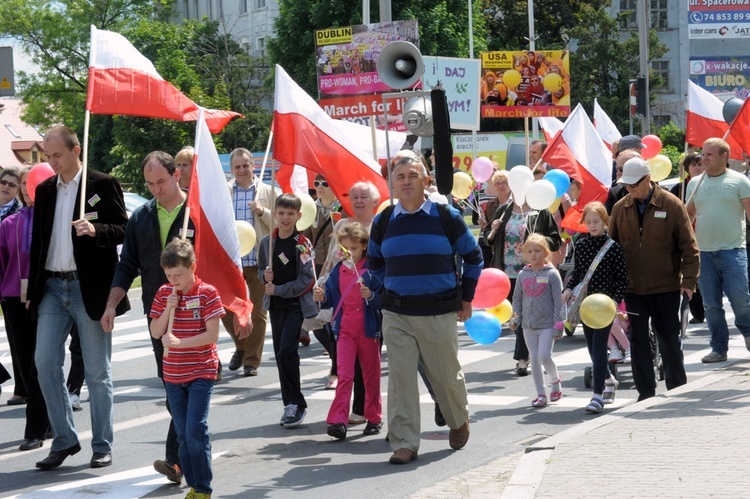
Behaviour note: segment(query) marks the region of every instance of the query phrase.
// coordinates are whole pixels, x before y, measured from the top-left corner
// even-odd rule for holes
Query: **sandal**
[[[587,413],[597,414],[603,412],[603,406],[602,402],[598,399],[592,398],[588,405],[584,408]]]
[[[547,405],[547,399],[546,395],[542,394],[539,394],[538,397],[531,402],[531,406],[535,408],[539,408],[543,407]]]
[[[603,404],[612,404],[615,399],[615,391],[619,385],[619,381],[612,377],[613,382],[605,382],[605,388],[603,394]]]
[[[528,366],[520,366],[520,362],[517,362],[516,367],[516,372],[518,376],[527,376],[528,374]]]
[[[553,389],[550,394],[550,401],[555,402],[561,399],[563,395],[561,388],[561,384],[562,380],[560,375],[554,383],[550,384]]]

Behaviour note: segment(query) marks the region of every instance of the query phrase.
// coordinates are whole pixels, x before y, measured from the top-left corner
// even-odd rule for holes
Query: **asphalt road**
[[[455,452],[448,447],[448,431],[433,424],[433,404],[422,386],[422,442],[417,462],[400,467],[386,463],[391,451],[383,436],[363,436],[363,426],[351,426],[345,443],[327,437],[325,418],[334,392],[323,389],[330,361],[315,341],[308,347],[300,347],[303,389],[310,408],[302,426],[288,430],[277,424],[283,410],[269,331],[259,376],[246,378],[226,368],[234,349],[230,337],[223,333],[218,347],[224,366],[224,380],[217,384],[213,395],[209,423],[213,449],[214,497],[286,497],[292,492],[304,492],[306,498],[357,497],[406,497],[427,490],[440,490],[439,484],[506,456],[518,455],[525,447],[592,417],[582,411],[591,396],[582,379],[589,361],[582,332],[557,342],[554,355],[563,378],[564,399],[543,409],[532,409],[529,402],[536,396],[531,377],[517,378],[512,358],[513,336],[505,334],[493,345],[477,345],[463,332],[459,333],[460,355],[469,390],[471,437],[465,449]],[[24,452],[16,450],[23,436],[24,408],[5,405],[12,390],[12,380],[4,385],[0,403],[0,497],[52,498],[96,496],[110,498],[183,497],[188,489],[171,484],[152,469],[152,461],[164,458],[164,443],[168,422],[163,390],[155,372],[155,365],[139,297],[131,294],[135,310],[117,320],[113,341],[113,371],[115,391],[115,437],[112,467],[90,470],[90,426],[88,397],[84,388],[83,411],[74,413],[83,450],[57,469],[44,472],[33,466],[49,453],[49,440],[42,449]],[[691,326],[684,348],[689,379],[711,372],[712,366],[699,363],[707,351],[708,333],[703,324]],[[634,402],[636,395],[628,369],[624,369],[614,408]],[[10,358],[5,334],[0,335],[0,361],[10,370]],[[388,367],[385,351],[382,366],[382,392],[386,403]],[[743,350],[733,347],[729,354],[746,355]]]

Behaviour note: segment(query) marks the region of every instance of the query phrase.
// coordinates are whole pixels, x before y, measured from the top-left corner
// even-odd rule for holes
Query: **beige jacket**
[[[254,217],[253,227],[256,233],[256,242],[255,249],[258,250],[260,241],[270,233],[272,210],[272,190],[270,186],[262,182],[256,177],[255,181],[256,189],[256,198],[263,207],[263,215]],[[234,210],[235,192],[235,179],[231,179],[228,183]]]

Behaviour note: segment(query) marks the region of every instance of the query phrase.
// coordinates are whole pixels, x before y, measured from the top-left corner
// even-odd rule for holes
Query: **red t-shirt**
[[[219,294],[214,286],[204,283],[196,277],[196,282],[193,288],[185,294],[181,294],[175,314],[172,333],[179,339],[192,337],[206,332],[206,322],[215,317],[221,317],[225,315]],[[218,367],[218,355],[215,343],[191,348],[169,348],[169,355],[163,358],[163,373],[165,382],[175,384],[188,383],[197,379],[215,379]],[[173,285],[168,283],[163,285],[156,294],[151,310],[150,317],[155,320],[164,313],[167,299],[173,292]]]

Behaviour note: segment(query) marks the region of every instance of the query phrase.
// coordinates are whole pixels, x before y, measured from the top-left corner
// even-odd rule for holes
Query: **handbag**
[[[588,284],[594,272],[610,247],[614,244],[614,240],[609,239],[600,250],[592,262],[586,274],[581,282],[573,288],[571,298],[565,312],[565,320],[573,327],[580,322],[580,316],[579,312],[580,306],[583,300],[587,295],[587,290]]]

